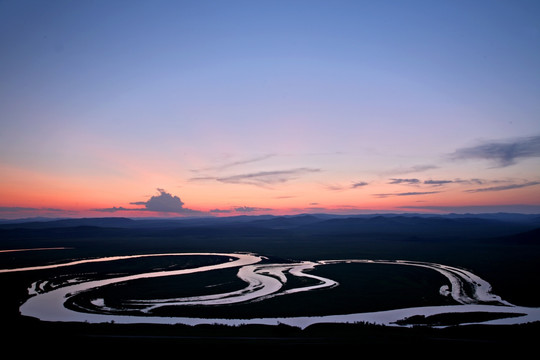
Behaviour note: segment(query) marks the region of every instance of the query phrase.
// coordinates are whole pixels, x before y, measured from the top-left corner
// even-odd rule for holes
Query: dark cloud
[[[144,202],[140,201],[136,202],[132,202],[131,204],[136,205],[141,205],[145,206],[146,210],[150,211],[163,212],[183,212],[187,209],[182,208],[184,204],[178,196],[174,196],[168,193],[164,190],[158,188],[159,195],[151,197],[148,201]]]
[[[216,177],[215,180],[225,183],[234,184],[247,184],[265,187],[266,186],[279,183],[283,183],[296,178],[301,175],[320,171],[320,169],[304,168],[295,168],[297,169],[270,171],[264,171],[253,173],[235,175],[223,177]]]
[[[7,206],[9,207],[0,207],[0,212],[15,212],[36,211],[47,211],[54,212],[65,211],[61,209],[49,208],[43,208],[23,207],[11,207]]]
[[[395,195],[400,196],[409,196],[420,195],[424,195],[440,193],[440,191],[429,191],[425,192],[407,192],[395,194]]]
[[[197,177],[193,177],[188,180],[191,181],[203,181],[212,180],[212,181],[216,180],[216,177],[214,176],[201,176]]]
[[[497,186],[482,188],[477,189],[465,190],[465,192],[474,193],[483,192],[500,191],[516,189],[532,186],[539,185],[540,183],[540,182],[536,181],[532,181],[534,182],[529,182],[518,184],[513,184]]]
[[[359,181],[361,182],[356,182],[351,185],[351,188],[357,188],[367,186],[368,184],[367,182]]]
[[[223,209],[213,209],[209,211],[211,212],[209,213],[231,213],[232,211],[233,210]]]
[[[242,207],[237,207],[233,209],[237,212],[248,212],[265,211],[269,211],[273,209],[267,208],[263,208],[244,206],[240,206]]]
[[[498,142],[488,142],[474,146],[459,149],[448,156],[452,159],[457,160],[479,159],[493,161],[496,167],[506,167],[515,164],[519,160],[526,158],[536,157],[540,157],[540,136],[534,136]]]
[[[133,209],[121,207],[112,207],[110,208],[104,208],[92,209],[92,211],[105,212],[109,212],[111,213],[119,211],[126,211],[141,210],[139,209]]]
[[[200,212],[194,210],[188,209],[183,207],[184,204],[178,196],[174,196],[162,189],[157,188],[159,195],[152,196],[148,201],[144,202],[133,202],[130,204],[137,205],[143,205],[145,211],[160,212],[182,214],[196,214]]]
[[[453,180],[454,183],[467,184],[483,185],[486,181],[486,180],[476,178],[470,179],[459,179],[460,178]]]
[[[406,174],[410,173],[421,172],[433,169],[439,168],[438,166],[432,165],[416,165],[414,166],[408,167],[402,168],[404,167],[397,168],[384,172],[383,175],[389,175],[387,176],[402,174]]]
[[[440,191],[428,191],[426,192],[412,192],[394,193],[374,194],[374,196],[381,198],[396,196],[407,196],[426,195],[440,193]]]
[[[18,219],[22,218],[45,217],[55,217],[55,218],[76,214],[76,212],[72,210],[60,209],[56,208],[40,207],[11,206],[10,206],[0,206],[0,215],[2,219]]]
[[[222,164],[217,166],[209,167],[203,169],[197,170],[193,170],[191,171],[197,172],[213,170],[221,171],[232,167],[263,161],[270,158],[277,156],[276,154],[268,154],[260,156],[247,159],[235,161]]]
[[[429,185],[434,185],[439,186],[450,183],[451,183],[455,182],[451,180],[426,180],[425,179],[424,184]]]
[[[428,210],[444,212],[459,213],[493,213],[508,212],[513,213],[536,214],[540,213],[540,205],[512,204],[502,204],[500,205],[484,205],[462,206],[428,206],[430,205],[422,206],[421,205],[415,206],[401,206],[398,208],[417,210]]]
[[[420,183],[420,180],[415,178],[409,179],[391,178],[389,184],[416,184]]]
[[[363,187],[369,185],[369,183],[362,181],[359,181],[355,182],[351,182],[353,183],[349,185],[335,184],[330,184],[324,185],[326,189],[333,191],[342,191],[351,189],[355,189]]]
[[[93,211],[106,212],[129,211],[146,211],[164,213],[171,213],[185,215],[199,215],[204,213],[202,212],[186,208],[183,206],[184,204],[178,196],[174,196],[162,189],[157,188],[159,195],[152,196],[148,201],[140,201],[132,202],[129,204],[143,206],[143,208],[134,208],[116,207],[97,209],[93,209]]]

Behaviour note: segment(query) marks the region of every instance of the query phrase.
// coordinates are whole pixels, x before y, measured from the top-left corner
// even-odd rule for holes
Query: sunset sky
[[[517,212],[540,213],[540,0],[486,1],[362,1],[154,1],[0,1],[0,218],[48,217],[159,216],[325,213],[353,214],[387,212]]]

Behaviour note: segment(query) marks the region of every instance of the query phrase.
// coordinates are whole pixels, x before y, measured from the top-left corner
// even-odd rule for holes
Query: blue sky
[[[0,122],[0,166],[5,176],[0,182],[0,204],[6,216],[33,215],[12,209],[35,209],[34,216],[52,208],[67,214],[89,214],[94,209],[127,209],[164,193],[182,198],[180,207],[206,212],[216,210],[231,213],[240,208],[284,212],[319,210],[362,211],[444,206],[540,205],[539,183],[540,87],[540,2],[520,1],[19,1],[0,1]],[[508,149],[525,148],[514,154]],[[418,182],[393,181],[408,178]],[[503,153],[511,160],[504,164]]]

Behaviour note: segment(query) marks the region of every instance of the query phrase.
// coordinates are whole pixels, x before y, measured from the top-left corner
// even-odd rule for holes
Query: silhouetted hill
[[[539,225],[534,222],[524,222],[506,221],[476,217],[439,217],[401,216],[354,217],[330,219],[306,226],[306,230],[323,234],[333,233],[337,234],[396,235],[443,238],[450,237],[464,237],[468,238],[477,237],[488,237],[512,234],[532,229]]]
[[[293,216],[274,216],[268,215],[254,216],[212,217],[168,219],[134,219],[118,217],[66,219],[60,219],[48,221],[6,222],[0,224],[0,229],[23,229],[32,230],[47,229],[85,228],[143,230],[195,232],[222,231],[229,233],[241,229],[261,232],[273,230],[283,230],[297,232],[307,235],[318,235],[338,234],[378,236],[389,235],[410,238],[432,239],[439,238],[490,238],[511,235],[533,230],[540,227],[540,217],[536,215],[506,214],[456,215],[398,215],[394,214],[351,216],[339,216],[319,214],[315,215],[302,214]]]
[[[278,229],[288,229],[295,228],[303,226],[308,226],[312,224],[320,222],[325,220],[313,215],[298,215],[296,216],[283,216],[268,218],[242,222],[242,225],[247,225],[253,227],[258,227]],[[238,222],[235,224],[239,224]]]
[[[267,219],[272,219],[275,217],[270,215],[258,216],[244,216],[220,217],[222,218],[213,217],[187,218],[165,218],[147,219],[116,217],[89,218],[51,219],[48,220],[42,219],[38,221],[33,220],[25,221],[23,219],[8,221],[10,220],[4,220],[0,222],[0,228],[24,228],[28,229],[63,228],[68,227],[87,226],[107,228],[170,228],[193,227],[219,226],[233,224],[242,224],[257,221],[263,221]]]
[[[114,217],[106,217],[104,218],[86,218],[64,219],[56,219],[47,221],[45,220],[24,222],[24,221],[5,222],[0,224],[0,228],[15,228],[36,229],[55,228],[78,227],[82,226],[97,227],[120,227],[124,228],[133,226],[136,221],[128,218]]]
[[[507,236],[498,237],[494,240],[502,241],[508,244],[531,245],[540,245],[540,227],[532,230],[520,233]]]

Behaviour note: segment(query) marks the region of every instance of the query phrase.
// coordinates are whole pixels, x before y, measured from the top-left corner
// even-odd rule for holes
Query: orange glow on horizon
[[[273,214],[280,215],[307,213],[328,213],[351,214],[385,212],[437,212],[437,208],[451,207],[515,205],[538,205],[540,201],[539,185],[500,191],[486,191],[470,192],[470,188],[454,187],[414,187],[390,185],[385,182],[373,182],[366,186],[355,188],[344,182],[347,186],[328,186],[322,183],[293,181],[275,186],[255,186],[251,184],[225,184],[217,181],[203,182],[177,182],[170,178],[153,173],[147,173],[148,178],[129,179],[112,177],[64,176],[3,166],[0,170],[6,175],[0,181],[0,206],[4,209],[0,217],[30,216],[42,214],[49,216],[61,215],[102,217],[111,216],[140,217],[168,217],[196,215],[217,216]],[[179,212],[153,211],[145,208],[144,203],[159,195],[154,184],[161,182],[161,188],[169,194],[180,199],[183,204]],[[20,208],[18,212],[9,213],[9,208]]]

